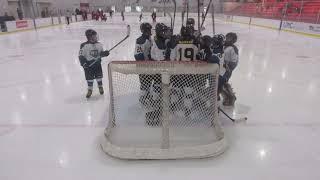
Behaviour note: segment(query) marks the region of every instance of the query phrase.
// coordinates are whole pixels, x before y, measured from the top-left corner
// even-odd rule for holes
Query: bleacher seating
[[[286,20],[298,21],[314,23],[320,23],[320,18],[319,20],[320,12],[320,0],[306,0],[302,1],[290,0],[285,0],[281,2],[277,2],[276,0],[267,0],[263,3],[245,3],[226,13],[227,14],[246,16],[254,17],[258,17],[274,19],[278,19],[282,18]]]

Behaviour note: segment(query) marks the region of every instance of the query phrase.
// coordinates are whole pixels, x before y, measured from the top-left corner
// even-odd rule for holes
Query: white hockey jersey
[[[150,60],[151,42],[148,37],[142,35],[142,36],[137,39],[136,42],[135,51],[134,56],[137,61],[148,60]]]
[[[151,44],[152,44],[151,49],[151,59],[157,61],[163,61],[167,59],[166,56],[167,50],[167,46],[165,41],[164,40],[160,40],[156,38],[158,37],[154,37],[153,39],[152,37]]]
[[[196,42],[195,44],[195,40],[189,40],[187,41],[181,40],[180,39],[173,49],[171,49],[170,58],[170,60],[183,61],[192,61],[196,60],[196,55],[198,54],[199,50],[197,44]]]
[[[90,61],[97,60],[101,59],[101,53],[103,50],[103,45],[101,43],[97,42],[96,43],[84,42],[86,43],[82,43],[80,47],[79,56],[80,56],[84,57],[86,61]]]

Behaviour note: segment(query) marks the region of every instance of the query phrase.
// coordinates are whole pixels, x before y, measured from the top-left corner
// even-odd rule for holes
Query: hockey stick
[[[210,6],[212,2],[212,0],[210,0],[206,10],[206,12],[202,22],[200,28],[202,28],[205,21],[207,15],[210,8]]]
[[[165,13],[170,17],[170,26],[172,30],[173,22],[173,18],[170,12]]]
[[[198,13],[197,11],[198,15],[198,31],[201,32],[200,29],[200,0],[198,0]]]
[[[212,13],[211,11],[212,17],[212,25],[213,33],[213,37],[215,34],[215,25],[214,12],[214,3],[212,3],[211,8]]]
[[[198,13],[197,11],[198,15],[198,30],[199,34],[197,38],[198,38],[198,42],[200,42],[201,36],[200,21],[200,0],[198,0],[198,8],[197,6],[198,10]],[[200,50],[200,45],[198,45],[198,46]]]
[[[176,11],[177,7],[176,6],[176,0],[172,0],[172,1],[174,4],[174,14],[172,26],[172,32],[173,30],[175,25]]]
[[[109,52],[119,45],[123,42],[130,36],[130,32],[131,30],[130,25],[127,25],[127,33],[125,37],[119,42],[110,49],[108,50]],[[89,67],[90,67],[98,61],[96,60],[90,64]]]
[[[109,52],[119,45],[124,41],[130,36],[130,29],[131,31],[130,25],[127,25],[127,35],[123,38],[125,39],[123,39],[115,45],[110,49],[108,50]]]
[[[186,20],[186,24],[187,26],[187,22],[189,17],[189,0],[187,0],[187,13]],[[182,21],[182,23],[183,23],[183,22]]]
[[[218,106],[218,111],[221,112],[229,119],[234,123],[242,122],[247,121],[248,118],[246,117],[236,119],[231,117],[219,107]]]

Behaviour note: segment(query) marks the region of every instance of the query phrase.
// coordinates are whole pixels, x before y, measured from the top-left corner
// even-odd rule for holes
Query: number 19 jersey
[[[196,56],[199,51],[198,46],[198,44],[196,40],[179,40],[173,49],[171,49],[170,58],[170,60],[183,61],[192,61],[196,60]]]

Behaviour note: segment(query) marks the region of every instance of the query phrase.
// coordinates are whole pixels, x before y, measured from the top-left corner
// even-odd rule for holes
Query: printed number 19
[[[194,49],[192,48],[188,48],[184,49],[184,59],[183,57],[184,61],[186,59],[190,60],[189,59],[192,61],[194,60]],[[179,48],[180,58],[179,60],[181,61],[182,59],[182,53],[183,55],[182,50],[182,48]]]

